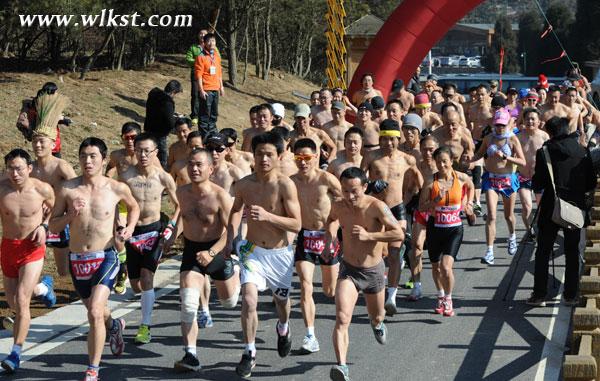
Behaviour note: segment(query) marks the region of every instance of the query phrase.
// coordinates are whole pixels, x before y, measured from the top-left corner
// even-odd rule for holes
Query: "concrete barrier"
[[[578,354],[576,355],[566,355],[563,365],[563,376],[565,381],[588,381],[595,380],[597,376],[597,363],[596,359],[592,354],[592,336],[588,335],[583,335],[579,343]]]

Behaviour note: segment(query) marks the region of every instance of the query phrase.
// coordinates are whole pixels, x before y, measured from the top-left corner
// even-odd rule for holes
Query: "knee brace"
[[[220,300],[222,307],[229,309],[235,308],[237,305],[240,293],[240,288],[239,286],[231,297],[225,300]]]
[[[200,290],[195,288],[180,288],[181,308],[181,322],[190,324],[195,323],[199,304]]]

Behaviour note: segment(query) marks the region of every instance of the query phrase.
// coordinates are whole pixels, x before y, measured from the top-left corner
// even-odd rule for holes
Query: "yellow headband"
[[[421,108],[426,109],[424,108],[429,108],[431,107],[431,103],[425,103],[421,104],[416,104],[415,107],[417,108]]]
[[[379,132],[379,136],[381,137],[385,136],[396,137],[400,138],[401,136],[401,132],[398,130],[382,130]]]

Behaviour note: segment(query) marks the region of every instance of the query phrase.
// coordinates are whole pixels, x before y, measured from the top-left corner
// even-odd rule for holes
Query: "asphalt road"
[[[479,263],[485,249],[484,221],[480,218],[476,227],[466,227],[463,244],[455,266],[456,288],[453,295],[457,316],[449,318],[434,314],[435,292],[430,274],[431,267],[426,254],[423,278],[424,298],[417,302],[405,301],[410,290],[400,290],[398,298],[400,313],[385,320],[388,327],[388,342],[386,346],[377,345],[370,328],[363,299],[359,298],[350,329],[350,345],[348,358],[351,378],[355,380],[509,380],[558,380],[571,310],[557,302],[544,308],[532,308],[524,304],[533,284],[533,244],[521,244],[515,258],[507,255],[506,226],[503,219],[499,216],[495,266],[489,266]],[[202,372],[178,374],[173,371],[173,363],[183,356],[179,322],[179,303],[177,289],[177,263],[158,269],[164,272],[165,284],[154,310],[151,344],[135,347],[133,340],[140,317],[139,303],[117,302],[117,315],[123,315],[127,322],[125,353],[116,359],[106,345],[100,375],[102,380],[173,380],[177,379],[236,380],[235,367],[242,353],[239,305],[235,310],[223,310],[214,299],[210,306],[215,327],[200,330],[198,348]],[[275,330],[276,316],[269,292],[262,294],[259,303],[259,329],[257,337],[257,365],[251,378],[262,380],[326,380],[335,361],[331,338],[335,317],[334,303],[321,294],[319,274],[317,270],[315,284],[315,300],[317,304],[316,334],[321,344],[321,351],[310,355],[297,354],[305,332],[299,305],[299,288],[292,292],[291,330],[293,339],[292,354],[283,360],[277,356]],[[59,321],[73,316],[73,312],[55,311],[48,322],[33,322],[33,332],[47,331],[44,344],[30,346],[25,353],[30,358],[18,373],[5,379],[48,380],[81,380],[87,363],[86,337],[87,327],[79,322],[72,325]],[[556,259],[556,278],[562,279],[564,261],[562,255]],[[10,339],[6,338],[0,348],[6,351]],[[521,238],[524,232],[520,223],[516,237]],[[406,269],[402,274],[402,284],[409,276]],[[560,288],[553,288],[549,289],[556,294]],[[295,278],[294,287],[300,286]]]

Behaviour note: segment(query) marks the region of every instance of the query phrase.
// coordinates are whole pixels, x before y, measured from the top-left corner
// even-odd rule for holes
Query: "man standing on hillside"
[[[216,48],[216,39],[214,34],[208,33],[203,37],[204,47],[201,55],[196,57],[195,66],[195,73],[198,85],[200,96],[199,123],[199,129],[204,137],[210,132],[217,132],[216,125],[218,114],[218,107],[219,95],[224,96],[224,90],[222,78],[221,58],[219,53]]]
[[[204,43],[203,38],[209,32],[205,29],[201,29],[198,33],[198,42],[190,46],[186,54],[186,61],[191,69],[190,75],[191,81],[191,112],[190,117],[192,122],[192,126],[198,126],[199,106],[200,108],[198,83],[196,79],[195,70],[195,62],[197,57],[201,55],[204,48]]]
[[[182,87],[179,81],[175,80],[170,80],[163,90],[155,87],[149,92],[146,104],[146,116],[144,124],[144,131],[153,135],[157,141],[158,145],[158,157],[163,169],[167,169],[168,150],[167,143],[167,138],[170,132],[174,130],[176,117],[175,116],[175,109],[174,96],[182,91]]]

